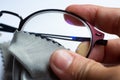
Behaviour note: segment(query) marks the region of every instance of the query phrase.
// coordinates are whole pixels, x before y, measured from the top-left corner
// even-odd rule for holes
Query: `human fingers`
[[[120,44],[120,39],[111,39],[113,40],[108,40],[108,42],[106,46],[99,45],[95,45],[91,52],[90,53],[89,57],[90,59],[94,59],[96,61],[107,64],[119,64],[120,62],[120,48],[119,50]],[[85,56],[87,55],[86,50],[86,49],[90,48],[88,46],[90,45],[86,43],[89,43],[87,42],[82,42],[78,47],[76,51],[78,54]],[[81,50],[82,49],[84,50]]]
[[[70,6],[69,6],[65,9],[68,11],[74,13],[78,15],[84,19],[89,22],[93,25],[94,25],[98,28],[106,32],[116,34],[120,36],[120,26],[119,28],[120,24],[120,8],[111,8],[99,6],[93,5],[72,5]]]
[[[61,80],[119,80],[120,78],[118,74],[120,74],[120,71],[117,70],[120,69],[120,67],[115,67],[107,68],[105,67],[101,64],[90,59],[88,59],[77,54],[73,52],[66,50],[57,50],[59,51],[55,51],[51,57],[50,61],[50,65],[52,69],[55,73],[60,79]]]

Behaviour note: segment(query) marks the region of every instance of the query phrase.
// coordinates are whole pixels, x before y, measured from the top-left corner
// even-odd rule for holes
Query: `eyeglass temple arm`
[[[29,32],[32,34],[35,34],[36,36],[40,36],[44,38],[44,37],[51,38],[59,39],[73,41],[79,41],[77,42],[82,41],[80,42],[86,41],[90,41],[90,38],[86,37],[80,37],[74,36],[70,36],[56,35],[52,34],[38,33],[33,33]],[[107,40],[105,40],[101,39],[103,40],[98,40],[96,43],[96,44],[101,45],[106,45],[107,44]]]
[[[33,33],[33,32],[29,32],[30,34],[35,34],[36,36],[41,36],[43,38],[47,37],[47,38],[55,38],[55,39],[69,40],[69,41],[90,41],[90,38],[88,38],[86,37],[86,38],[85,37],[76,37],[76,36],[63,36],[63,35],[45,34],[45,33]],[[4,24],[1,23],[0,26],[2,26],[0,27],[0,31],[4,31],[4,32],[11,32],[12,34],[14,32],[17,30],[17,28]],[[107,40],[98,40],[96,43],[96,44],[100,44],[100,45],[106,45],[107,42]],[[2,27],[2,28],[1,27]]]
[[[10,33],[16,32],[14,31],[18,28],[12,27],[11,26],[1,23],[0,24],[0,31],[8,32],[12,32]]]
[[[90,41],[90,38],[81,37],[71,36],[58,35],[50,34],[40,33],[36,33],[30,32],[31,34],[35,34],[37,36],[41,36],[43,39],[44,37],[51,38],[60,39],[64,40],[75,41]]]

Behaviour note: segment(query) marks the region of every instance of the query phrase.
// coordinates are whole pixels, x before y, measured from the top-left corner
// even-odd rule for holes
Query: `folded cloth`
[[[63,46],[56,42],[52,40],[46,38],[38,37],[32,34],[30,34],[26,32],[20,31],[16,31],[14,34],[14,36],[9,47],[9,50],[11,53],[20,64],[24,67],[22,71],[21,72],[21,77],[24,78],[20,80],[53,80],[49,78],[51,74],[49,74],[49,61],[50,57],[55,50],[60,49],[66,49]],[[26,78],[32,78],[30,79],[24,79]]]
[[[9,45],[10,45],[10,41],[8,42],[6,42],[0,43],[0,53],[1,51],[0,55],[1,53],[2,62],[3,63],[1,68],[0,66],[0,68],[3,70],[1,70],[3,73],[2,72],[3,76],[2,74],[2,79],[0,79],[1,80],[12,80],[12,75],[13,61],[13,57],[8,49]],[[2,67],[3,67],[3,68],[2,69]]]

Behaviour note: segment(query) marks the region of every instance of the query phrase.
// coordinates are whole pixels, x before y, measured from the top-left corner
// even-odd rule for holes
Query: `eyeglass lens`
[[[71,14],[63,12],[55,11],[47,11],[49,12],[39,13],[37,14],[28,19],[23,26],[24,27],[24,31],[30,32],[33,33],[39,33],[36,35],[40,35],[40,36],[49,38],[56,41],[62,45],[66,48],[72,50],[72,51],[76,51],[77,47],[84,44],[81,43],[86,42],[87,42],[87,45],[85,45],[79,49],[81,49],[81,54],[83,54],[87,55],[87,54],[89,51],[91,44],[92,39],[92,35],[90,30],[87,24],[81,19]],[[87,50],[86,48],[87,46]],[[85,50],[87,51],[84,51]]]
[[[12,40],[13,34],[14,31],[18,28],[20,21],[19,17],[17,17],[13,15],[6,13],[2,13],[1,11],[2,15],[0,17],[0,43],[7,42]],[[12,32],[12,33],[8,33],[11,32]],[[6,10],[6,12],[7,12],[7,11]]]

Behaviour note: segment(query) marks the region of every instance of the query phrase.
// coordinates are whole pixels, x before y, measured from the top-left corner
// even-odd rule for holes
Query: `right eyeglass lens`
[[[91,32],[88,26],[83,20],[76,16],[66,12],[58,11],[44,11],[46,12],[41,12],[36,14],[32,16],[27,20],[23,26],[24,27],[24,31],[25,31],[42,34],[42,36],[46,36],[46,37],[51,39],[54,40],[62,45],[66,48],[83,55],[85,56],[87,55],[89,51],[91,46],[92,36]],[[79,47],[79,49],[76,48]]]

